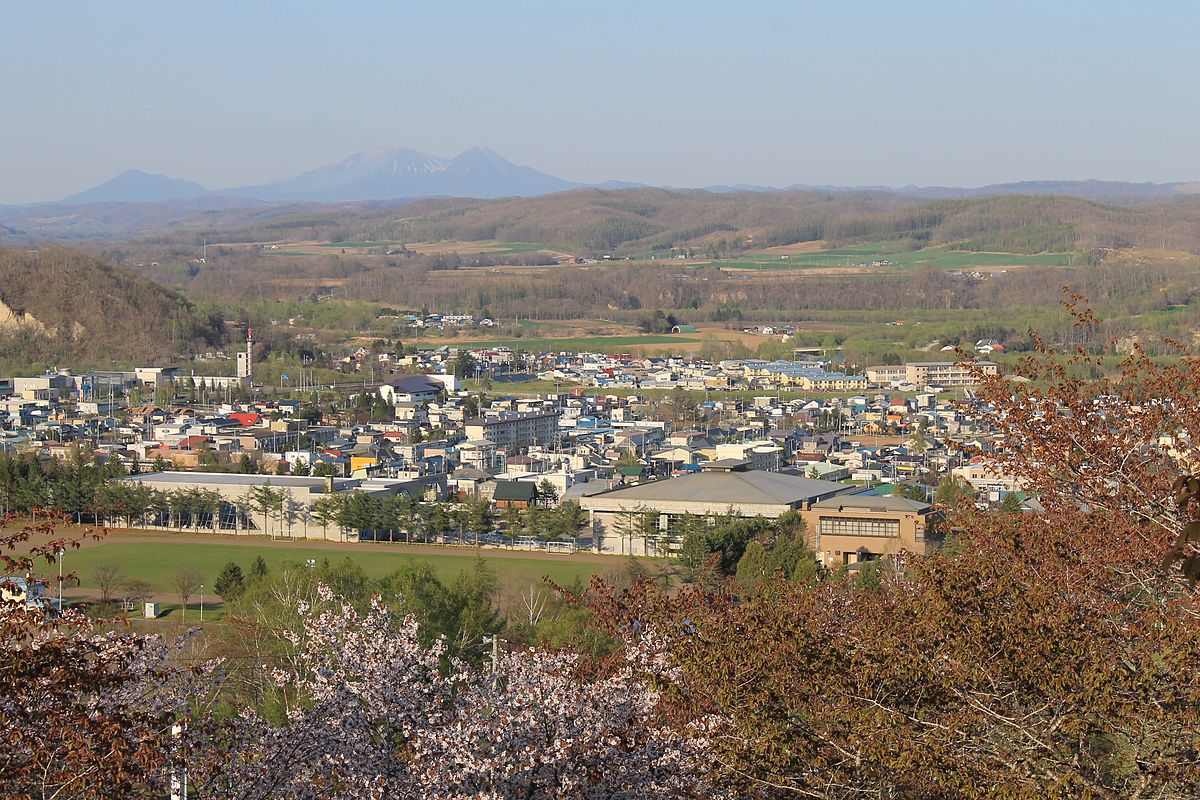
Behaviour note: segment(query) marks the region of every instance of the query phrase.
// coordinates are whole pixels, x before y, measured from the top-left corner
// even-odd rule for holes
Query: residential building
[[[887,386],[893,383],[906,382],[908,378],[907,365],[894,365],[871,366],[864,369],[868,383],[879,386]]]
[[[758,440],[742,443],[726,443],[715,445],[715,456],[717,460],[723,460],[744,461],[748,463],[748,469],[772,472],[777,472],[783,467],[784,448],[768,440]]]
[[[458,387],[457,379],[452,375],[404,375],[390,379],[379,388],[380,395],[386,400],[396,405],[403,404],[422,404],[435,401],[441,393],[456,391]]]
[[[818,362],[799,362],[778,361],[774,362],[751,362],[746,365],[744,375],[751,385],[757,388],[782,389],[797,389],[805,391],[860,391],[867,388],[868,380],[865,375],[851,375],[841,372],[826,371]]]
[[[512,450],[527,448],[534,445],[553,446],[559,442],[559,423],[562,410],[556,409],[522,412],[504,412],[466,421],[465,434],[469,440],[487,439],[497,447]]]
[[[960,361],[941,361],[939,362],[911,362],[905,365],[905,373],[904,380],[917,386],[956,387],[977,385],[978,380],[972,368],[984,375],[994,375],[999,373],[999,365],[989,361],[968,362]]]
[[[530,481],[514,480],[497,480],[495,484],[495,489],[492,498],[497,509],[515,508],[524,509],[535,505],[538,499],[538,488],[536,484]]]

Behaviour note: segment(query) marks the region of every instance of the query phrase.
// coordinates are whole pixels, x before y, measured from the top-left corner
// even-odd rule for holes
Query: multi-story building
[[[939,515],[931,505],[897,496],[877,496],[862,494],[844,494],[814,502],[802,513],[813,548],[819,558],[826,566],[835,567],[897,554],[902,551],[923,554],[940,545]]]
[[[901,364],[897,365],[891,365],[871,366],[866,368],[865,372],[868,382],[875,385],[887,386],[892,383],[905,382],[908,378],[906,365]]]
[[[1007,473],[995,460],[979,457],[965,465],[952,469],[953,476],[967,483],[975,490],[991,500],[999,500],[1005,493],[1021,491],[1023,487],[1021,480],[1017,476]]]
[[[859,391],[867,388],[867,376],[828,371],[815,362],[797,362],[777,361],[775,362],[752,362],[745,365],[745,377],[751,385],[757,388],[787,389],[792,388],[807,391]]]
[[[919,386],[929,385],[943,387],[970,386],[979,383],[975,373],[986,375],[998,375],[998,365],[988,361],[979,361],[974,363],[962,362],[915,362],[906,364],[907,380]]]
[[[757,440],[743,443],[726,443],[715,445],[715,455],[717,460],[747,461],[749,469],[770,472],[778,472],[783,466],[784,449],[770,440]]]
[[[912,362],[902,365],[891,365],[873,366],[865,368],[866,378],[873,385],[886,385],[903,382],[911,383],[918,386],[959,387],[976,385],[978,381],[975,370],[984,375],[994,375],[999,373],[998,365],[989,361],[968,362],[964,361],[941,361],[939,362]]]
[[[497,447],[512,450],[527,448],[534,445],[555,446],[559,441],[559,423],[561,411],[556,409],[528,412],[504,412],[470,420],[465,423],[465,434],[469,440],[487,439]]]

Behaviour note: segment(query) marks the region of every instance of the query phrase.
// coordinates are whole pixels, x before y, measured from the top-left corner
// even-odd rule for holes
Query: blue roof
[[[782,361],[777,361],[757,366],[758,368],[770,373],[795,377],[806,377],[813,380],[819,380],[842,379],[847,377],[845,373],[839,372],[830,372],[820,368],[801,363]]]

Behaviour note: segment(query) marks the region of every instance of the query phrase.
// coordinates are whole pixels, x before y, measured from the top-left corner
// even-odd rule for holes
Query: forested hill
[[[572,252],[633,254],[720,243],[729,251],[820,240],[834,246],[870,241],[909,239],[916,246],[949,244],[962,249],[1027,253],[1077,251],[1136,246],[1200,252],[1200,199],[1131,206],[1110,206],[1075,198],[1044,196],[1004,196],[923,202],[882,192],[713,192],[652,189],[597,190],[584,189],[533,198],[490,200],[433,199],[395,205],[370,204],[288,214],[238,227],[236,211],[205,231],[210,237],[232,241],[310,238],[355,241],[434,241],[439,240],[533,242]],[[197,225],[183,235],[195,236]]]
[[[0,250],[0,363],[84,363],[109,364],[113,361],[142,361],[217,347],[221,340],[221,321],[203,317],[181,296],[120,267],[109,265],[76,251],[60,247],[44,247],[33,251]]]

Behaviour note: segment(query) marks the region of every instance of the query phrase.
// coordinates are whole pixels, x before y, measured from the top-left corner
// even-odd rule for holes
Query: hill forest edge
[[[1017,369],[1028,383],[981,375],[979,392],[991,424],[1015,445],[998,456],[1043,504],[1038,515],[982,511],[967,501],[947,505],[949,542],[929,555],[888,558],[866,580],[822,573],[778,526],[747,524],[712,531],[710,556],[672,591],[649,579],[554,588],[583,623],[569,642],[540,637],[487,652],[499,622],[466,583],[449,591],[415,571],[372,585],[335,566],[254,575],[232,617],[238,649],[196,649],[194,637],[173,642],[71,612],[55,619],[6,605],[0,618],[0,723],[7,745],[0,759],[0,780],[15,797],[159,797],[185,774],[195,797],[825,797],[1186,798],[1200,784],[1200,718],[1195,673],[1200,641],[1195,589],[1198,559],[1200,360],[1181,344],[1168,364],[1157,362],[1135,346],[1114,377],[1079,377],[1103,357],[1080,344],[1064,355],[1036,336]],[[44,522],[5,534],[4,571],[22,575],[52,566],[59,550],[79,545]],[[1101,321],[1074,300],[1067,303],[1072,325],[1090,342]],[[437,619],[457,619],[459,628],[437,627]],[[439,618],[437,604],[459,611]]]
[[[283,364],[321,362],[353,343],[422,346],[473,339],[544,348],[559,337],[592,342],[597,349],[654,349],[622,340],[639,332],[662,333],[665,319],[707,326],[692,348],[717,357],[779,357],[798,347],[820,347],[853,365],[920,359],[928,343],[992,337],[1019,351],[1032,347],[1026,331],[1035,327],[1051,341],[1074,345],[1073,330],[1056,311],[1064,283],[1090,298],[1106,320],[1095,341],[1119,337],[1157,355],[1170,355],[1169,340],[1189,341],[1198,326],[1194,303],[1200,241],[1194,235],[1200,203],[1190,199],[1133,206],[1109,206],[1073,198],[1016,196],[925,202],[870,192],[715,193],[633,189],[616,191],[579,190],[536,198],[500,200],[444,200],[210,212],[171,228],[74,241],[77,251],[22,238],[36,247],[0,251],[0,300],[11,313],[0,334],[0,364],[13,367],[129,364],[154,358],[184,360],[236,346],[246,323],[258,334],[257,359]],[[433,341],[396,318],[424,310],[492,318],[497,326],[485,332],[451,331]],[[756,322],[797,324],[787,348],[772,339],[749,344],[713,331]]]

